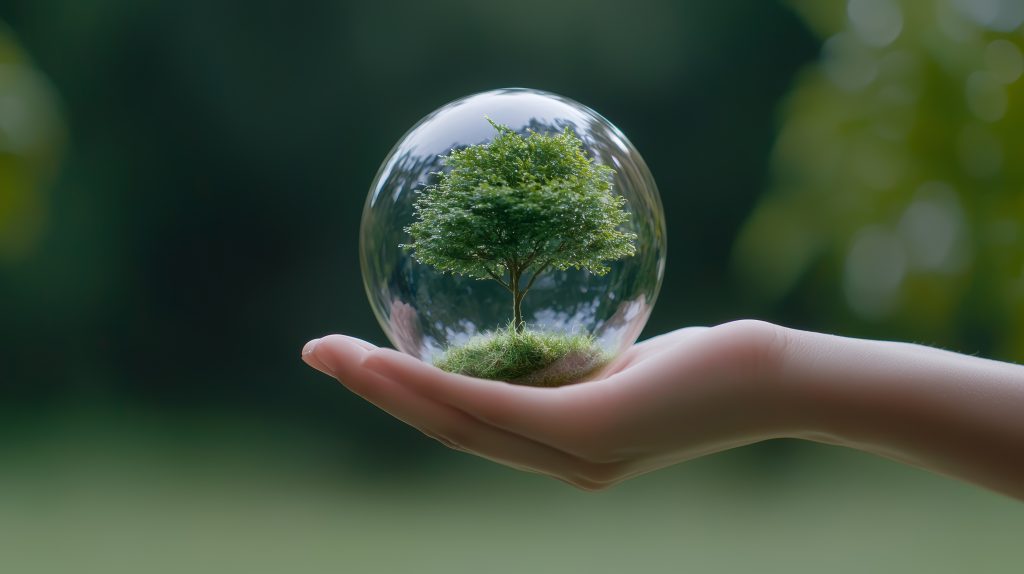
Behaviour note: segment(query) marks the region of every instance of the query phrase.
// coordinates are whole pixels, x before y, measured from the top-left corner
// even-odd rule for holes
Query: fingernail
[[[331,376],[337,377],[348,367],[360,365],[364,356],[369,352],[367,347],[373,346],[353,338],[341,335],[329,335],[310,342],[304,349],[302,359],[311,366]]]
[[[310,354],[313,352],[320,340],[319,338],[310,340],[310,341],[306,343],[301,352],[302,355],[305,356]]]
[[[333,374],[329,368],[318,358],[315,352],[322,339],[318,338],[310,341],[302,348],[301,360],[311,367],[329,376],[333,376]]]

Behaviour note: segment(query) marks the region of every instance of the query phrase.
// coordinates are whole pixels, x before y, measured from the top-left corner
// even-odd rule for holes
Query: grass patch
[[[552,387],[576,382],[607,362],[609,357],[598,344],[596,339],[587,333],[570,335],[526,330],[522,333],[516,333],[512,327],[473,337],[464,345],[448,349],[435,365],[446,371],[470,376],[533,386]]]

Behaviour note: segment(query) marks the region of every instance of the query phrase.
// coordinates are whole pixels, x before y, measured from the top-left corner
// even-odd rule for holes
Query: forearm
[[[784,344],[781,380],[792,409],[792,436],[851,447],[973,482],[1024,500],[1024,367],[967,356],[917,345],[854,339],[789,330]]]

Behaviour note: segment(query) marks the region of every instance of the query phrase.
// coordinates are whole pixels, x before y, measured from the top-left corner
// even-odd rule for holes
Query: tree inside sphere
[[[635,341],[657,294],[664,263],[664,225],[656,189],[643,161],[621,133],[593,111],[567,99],[534,90],[510,89],[479,94],[448,105],[421,121],[399,143],[382,165],[368,198],[361,231],[361,262],[371,304],[395,347],[453,372],[522,384],[554,386],[580,381],[599,370],[620,350]],[[474,115],[476,123],[490,130],[482,139],[469,127]],[[496,296],[503,292],[506,310],[502,314]],[[436,148],[446,135],[452,143]],[[423,153],[429,147],[441,153]]]

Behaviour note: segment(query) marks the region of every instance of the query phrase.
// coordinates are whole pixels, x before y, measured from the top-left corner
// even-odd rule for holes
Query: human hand
[[[309,365],[339,380],[343,385],[389,413],[452,448],[474,454],[522,470],[548,475],[587,490],[598,490],[647,472],[709,453],[780,436],[794,423],[777,376],[786,334],[783,328],[757,321],[740,321],[710,328],[685,328],[631,346],[588,382],[557,388],[535,388],[450,374],[410,356],[338,334],[309,342],[301,355]]]

